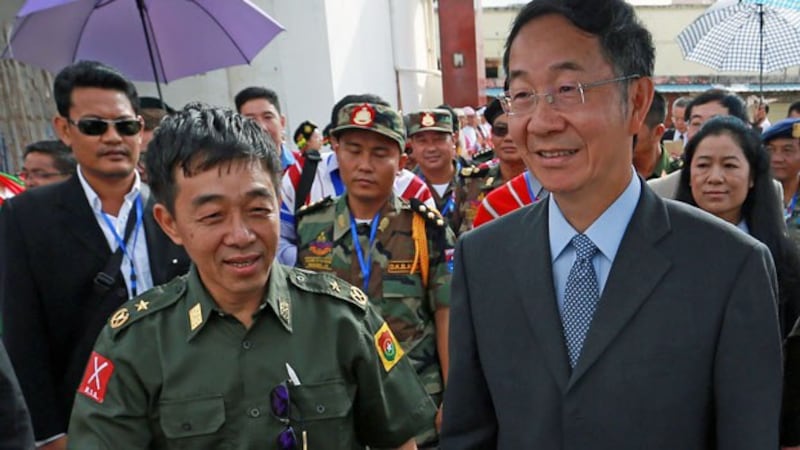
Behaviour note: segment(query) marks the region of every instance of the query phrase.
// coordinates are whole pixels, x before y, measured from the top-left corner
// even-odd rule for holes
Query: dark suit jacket
[[[64,182],[33,189],[7,201],[0,212],[0,303],[3,309],[4,341],[29,407],[37,440],[41,440],[66,431],[73,399],[95,340],[108,316],[128,298],[121,274],[110,294],[101,300],[93,291],[93,279],[105,266],[112,253],[76,176]],[[144,226],[151,272],[154,285],[162,284],[188,270],[188,258],[182,248],[174,245],[161,230],[152,217],[153,198],[149,198],[149,189],[143,185],[142,192],[145,205]]]
[[[642,194],[612,266],[576,368],[569,367],[554,289],[548,233],[548,202],[532,205],[479,228],[460,239],[456,254],[452,298],[450,338],[450,375],[444,401],[442,449],[624,450],[629,449],[734,450],[777,449],[781,391],[781,351],[776,306],[776,284],[773,264],[765,246],[699,209],[661,199],[643,184]]]

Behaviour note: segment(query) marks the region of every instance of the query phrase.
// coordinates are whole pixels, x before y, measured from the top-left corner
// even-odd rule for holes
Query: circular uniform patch
[[[392,362],[396,358],[397,354],[393,339],[391,333],[388,331],[383,331],[378,338],[379,347],[383,353],[383,356],[387,361]]]
[[[114,313],[111,318],[109,322],[111,328],[114,329],[118,328],[123,325],[127,322],[130,316],[129,311],[125,308],[121,308]]]
[[[351,299],[360,305],[366,305],[368,298],[366,294],[360,289],[354,286],[351,287],[350,295]]]

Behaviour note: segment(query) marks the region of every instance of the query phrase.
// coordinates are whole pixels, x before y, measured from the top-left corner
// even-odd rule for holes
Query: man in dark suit
[[[138,100],[134,85],[114,69],[96,62],[81,62],[63,69],[54,80],[54,93],[59,114],[52,123],[61,140],[72,149],[78,164],[77,174],[64,182],[34,189],[5,202],[0,214],[0,302],[3,308],[4,341],[31,414],[37,445],[57,449],[65,448],[68,421],[74,396],[96,337],[111,313],[130,297],[183,273],[188,269],[188,259],[183,249],[172,244],[156,224],[151,213],[153,202],[135,170],[140,151],[142,120],[137,114]]]
[[[536,177],[551,194],[548,200],[524,208],[464,235],[456,250],[451,313],[451,366],[443,407],[442,449],[625,450],[629,449],[744,450],[777,448],[781,394],[781,360],[774,267],[767,249],[749,236],[697,209],[661,199],[634,175],[631,162],[632,139],[646,114],[652,98],[654,53],[650,34],[639,23],[631,6],[622,0],[535,0],[523,8],[512,27],[504,60],[510,84],[505,106],[510,116],[510,131]]]

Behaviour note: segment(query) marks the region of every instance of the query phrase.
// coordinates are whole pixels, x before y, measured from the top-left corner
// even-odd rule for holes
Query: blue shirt
[[[294,164],[296,160],[290,149],[283,144],[281,144],[281,162],[283,170],[284,171],[290,166]]]
[[[630,183],[623,192],[598,218],[584,233],[596,245],[599,250],[591,260],[598,279],[599,292],[601,296],[614,260],[622,239],[638,202],[641,192],[640,180],[634,171]],[[576,258],[576,252],[570,241],[578,233],[564,217],[557,204],[555,197],[551,195],[549,199],[549,241],[552,258],[553,279],[559,312],[563,313],[564,300],[567,278]]]

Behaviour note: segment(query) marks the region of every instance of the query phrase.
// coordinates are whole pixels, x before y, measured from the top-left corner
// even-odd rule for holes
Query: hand
[[[41,450],[66,450],[67,446],[67,436],[63,436],[59,438],[42,446],[37,449]]]
[[[438,409],[437,413],[435,417],[435,426],[437,433],[441,433],[442,415],[443,402]]]

